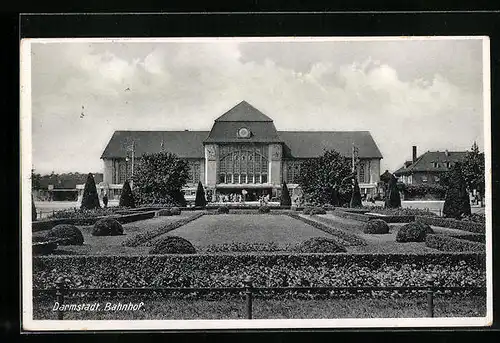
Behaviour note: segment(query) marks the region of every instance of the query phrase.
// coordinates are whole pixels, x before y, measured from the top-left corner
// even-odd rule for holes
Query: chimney
[[[417,157],[417,146],[412,146],[412,163],[414,163],[416,161]]]

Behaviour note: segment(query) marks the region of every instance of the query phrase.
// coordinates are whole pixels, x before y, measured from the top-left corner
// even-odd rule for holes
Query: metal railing
[[[262,292],[274,292],[278,293],[295,292],[313,292],[317,294],[330,291],[364,292],[383,291],[425,291],[427,303],[427,317],[434,317],[434,299],[436,291],[448,291],[455,292],[466,291],[485,292],[485,287],[471,286],[435,286],[432,278],[426,279],[426,286],[335,286],[313,287],[254,287],[252,278],[248,277],[243,280],[244,287],[163,287],[141,288],[66,288],[64,278],[60,277],[55,281],[56,289],[34,289],[33,294],[51,293],[56,295],[56,300],[61,310],[58,310],[58,320],[63,320],[64,316],[63,305],[65,301],[65,296],[69,293],[153,293],[200,293],[209,292],[216,293],[220,292],[225,293],[244,293],[246,306],[246,319],[252,319],[253,313],[253,295]]]

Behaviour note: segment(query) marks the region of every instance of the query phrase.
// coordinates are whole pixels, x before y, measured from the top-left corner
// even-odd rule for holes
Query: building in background
[[[279,196],[282,183],[286,181],[292,192],[297,186],[296,178],[300,171],[301,165],[305,160],[319,157],[327,150],[333,149],[347,157],[351,156],[353,146],[357,147],[357,156],[360,162],[358,173],[360,187],[363,193],[375,193],[380,174],[380,162],[382,156],[369,131],[278,131],[275,126],[273,120],[249,104],[243,101],[216,119],[210,131],[116,131],[105,148],[101,157],[104,165],[104,184],[110,194],[110,198],[117,197],[124,181],[130,178],[132,173],[132,159],[136,165],[143,154],[169,151],[188,161],[190,168],[190,177],[185,189],[186,196],[195,192],[197,183],[201,181],[210,196],[209,200],[216,201],[219,195],[240,194],[246,189],[248,200],[256,199],[262,195]]]
[[[394,175],[400,179],[403,183],[415,185],[420,184],[438,184],[443,173],[448,172],[455,162],[463,161],[467,153],[466,151],[428,151],[418,157],[417,152],[417,146],[412,146],[412,160],[404,163],[402,167],[395,171]]]
[[[37,188],[33,190],[34,198],[39,201],[79,201],[83,193],[83,189],[88,176],[88,174],[80,173],[68,173],[56,174],[52,173],[52,174],[40,176]],[[105,191],[102,183],[103,179],[103,173],[93,173],[94,180],[98,189],[101,188],[100,194]]]

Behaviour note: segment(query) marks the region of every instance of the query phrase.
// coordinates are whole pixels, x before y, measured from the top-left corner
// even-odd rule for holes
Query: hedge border
[[[340,229],[334,228],[321,222],[302,217],[298,214],[294,213],[286,213],[290,217],[301,221],[316,228],[329,234],[335,237],[339,244],[350,246],[362,246],[367,245],[366,241],[360,237],[356,235],[348,233]],[[313,219],[318,217],[316,215],[312,215]]]
[[[427,247],[442,251],[451,252],[473,252],[484,253],[486,248],[484,243],[475,242],[446,235],[438,234],[428,234],[426,237],[425,243]]]
[[[158,228],[154,230],[139,233],[127,239],[122,242],[122,246],[132,247],[136,247],[144,244],[163,234],[167,233],[203,216],[206,213],[200,213],[194,214],[186,218],[180,219],[174,222],[170,223],[165,226]]]
[[[469,232],[484,234],[485,232],[485,225],[477,223],[447,218],[434,217],[422,216],[415,216],[415,220],[431,225],[443,227],[456,229]]]
[[[355,220],[362,222],[366,222],[370,220],[371,218],[368,216],[363,214],[357,213],[347,212],[343,210],[339,209],[336,208],[334,214],[339,217],[346,219],[350,219]]]
[[[88,218],[63,218],[35,221],[32,222],[32,232],[36,232],[43,231],[51,229],[57,225],[62,224],[67,224],[80,226],[85,225],[94,225],[98,221],[102,219],[111,218],[115,219],[122,224],[153,218],[156,212],[152,211],[150,212],[142,212],[123,215],[113,215],[96,217]]]

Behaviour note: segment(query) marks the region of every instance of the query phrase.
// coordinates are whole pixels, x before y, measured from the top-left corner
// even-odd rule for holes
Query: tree
[[[186,203],[182,189],[188,180],[189,170],[188,163],[169,152],[158,152],[160,153],[147,154],[143,155],[137,167],[133,177],[134,185],[135,199],[138,204],[149,204],[174,205],[184,207]]]
[[[41,180],[42,178],[41,174],[37,173],[35,173],[35,169],[32,169],[31,176],[32,191],[33,190],[39,190],[41,187]]]
[[[353,178],[353,189],[350,202],[350,207],[353,208],[362,207],[362,203],[360,190],[357,178]]]
[[[460,162],[456,162],[447,174],[446,180],[446,190],[445,201],[443,207],[443,215],[446,217],[459,219],[463,216],[470,216],[471,212],[469,195],[465,179],[462,170],[462,165]]]
[[[462,165],[462,169],[463,175],[467,188],[469,192],[473,192],[474,189],[479,193],[479,197],[482,205],[483,205],[483,201],[485,189],[485,158],[484,153],[480,153],[478,145],[474,142],[470,151],[468,151]]]
[[[100,205],[97,191],[94,179],[92,173],[89,173],[85,184],[81,203],[81,208],[84,209],[91,209],[100,208]]]
[[[352,185],[346,182],[341,182],[344,178],[351,174],[351,169],[350,160],[334,150],[324,151],[324,154],[318,158],[307,160],[302,164],[297,180],[305,195],[310,201],[316,204],[327,204],[338,205],[342,203],[349,202],[352,190]],[[332,195],[336,188],[338,197],[336,197]],[[339,204],[331,203],[338,198]]]
[[[203,186],[200,180],[198,183],[196,194],[195,202],[195,206],[200,207],[205,207],[207,203]]]
[[[37,217],[37,213],[36,206],[35,207],[34,198],[32,194],[31,196],[32,208],[32,221],[36,221]]]
[[[122,192],[120,196],[119,202],[119,206],[122,207],[126,207],[135,208],[135,201],[133,193],[131,189],[130,184],[128,180],[126,180],[122,188]]]
[[[291,198],[286,182],[283,182],[282,190],[281,194],[280,203],[281,206],[291,206]]]

